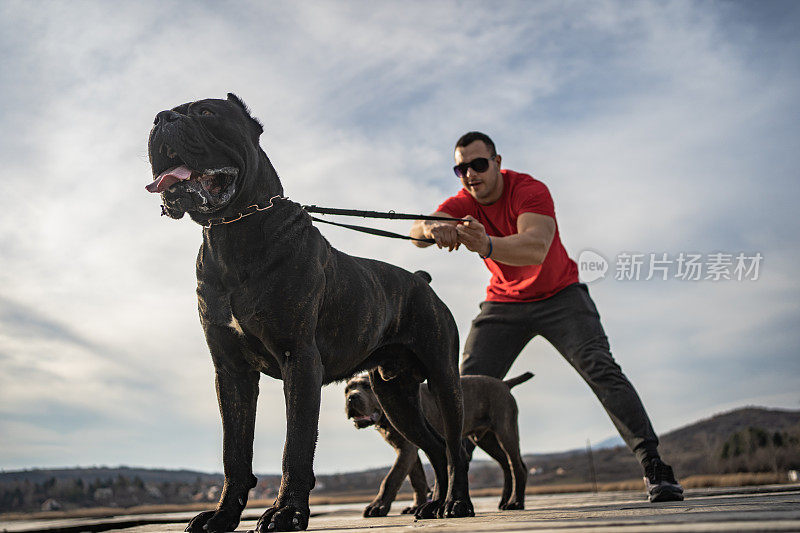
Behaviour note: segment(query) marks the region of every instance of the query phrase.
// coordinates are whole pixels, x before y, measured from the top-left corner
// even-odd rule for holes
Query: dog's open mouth
[[[197,181],[207,193],[217,196],[223,193],[231,184],[239,172],[237,168],[230,166],[200,171],[194,170],[185,165],[180,165],[164,171],[151,183],[145,187],[149,192],[156,193],[160,193],[168,189],[177,183],[184,181]]]
[[[356,427],[360,429],[370,426],[378,422],[381,416],[380,412],[374,412],[369,415],[365,415],[353,416],[352,418]]]

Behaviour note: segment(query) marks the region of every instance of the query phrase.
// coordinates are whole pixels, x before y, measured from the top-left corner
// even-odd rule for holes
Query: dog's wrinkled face
[[[346,410],[347,418],[352,419],[356,427],[360,429],[376,424],[383,417],[383,412],[371,388],[368,376],[357,376],[349,380],[345,388]]]
[[[146,187],[148,191],[161,194],[166,215],[180,219],[186,212],[203,215],[220,212],[230,203],[239,189],[251,163],[257,159],[258,138],[262,131],[261,125],[249,115],[247,108],[235,95],[229,94],[227,100],[209,99],[189,103],[158,113],[149,137],[149,154],[154,181]]]

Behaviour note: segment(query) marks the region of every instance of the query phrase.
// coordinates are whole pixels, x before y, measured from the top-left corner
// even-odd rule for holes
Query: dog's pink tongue
[[[146,186],[146,190],[152,193],[159,193],[167,189],[176,182],[186,180],[190,178],[193,171],[184,165],[163,171],[152,183]]]

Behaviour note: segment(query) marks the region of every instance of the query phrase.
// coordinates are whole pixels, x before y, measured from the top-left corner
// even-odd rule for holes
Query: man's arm
[[[496,262],[514,266],[537,265],[543,263],[555,234],[555,220],[550,216],[527,212],[521,214],[517,220],[517,233],[504,237],[488,237],[482,224],[473,218],[468,216],[469,221],[458,225],[456,229],[460,243],[464,244],[469,250],[478,253],[484,257],[488,255]]]
[[[413,225],[410,232],[410,236],[417,239],[428,238],[436,239],[436,245],[440,248],[446,248],[450,251],[458,248],[460,244],[456,227],[459,222],[418,220]],[[423,248],[431,245],[431,243],[412,241],[416,246]],[[432,216],[451,217],[448,213],[439,211],[432,213]]]

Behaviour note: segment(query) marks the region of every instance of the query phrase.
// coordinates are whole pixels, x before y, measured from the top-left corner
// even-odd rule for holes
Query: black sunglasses
[[[469,168],[481,173],[486,171],[489,167],[490,158],[480,157],[468,162],[459,164],[453,167],[453,171],[458,178],[464,178],[466,175]],[[495,159],[493,155],[491,159]]]

